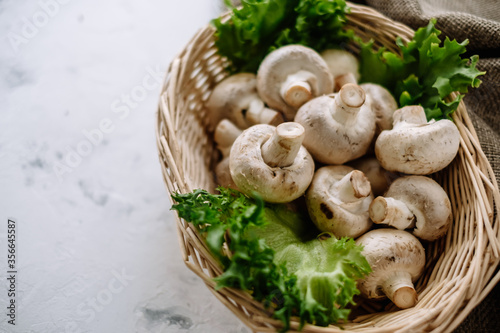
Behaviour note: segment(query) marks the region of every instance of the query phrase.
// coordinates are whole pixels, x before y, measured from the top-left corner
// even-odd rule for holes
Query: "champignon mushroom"
[[[393,123],[393,116],[394,112],[398,109],[398,105],[396,101],[392,95],[388,90],[381,86],[376,84],[370,83],[364,83],[360,85],[365,92],[370,102],[372,110],[375,114],[376,118],[376,125],[375,140],[383,130],[388,130],[392,129]]]
[[[226,118],[230,120],[240,128],[247,128],[252,125],[261,123],[273,125],[277,125],[284,121],[281,113],[265,107],[264,103],[258,95],[256,87],[256,78],[255,74],[249,73],[239,73],[226,78],[217,85],[213,90],[206,104],[208,110],[209,130],[212,131],[221,120]]]
[[[268,125],[255,125],[244,131],[235,141],[230,152],[230,171],[233,180],[240,190],[248,195],[252,195],[256,191],[266,202],[283,203],[292,201],[304,194],[312,179],[314,172],[314,161],[306,149],[301,145],[304,137],[304,129],[299,123],[287,122],[276,127]]]
[[[349,162],[349,166],[353,167],[355,169],[362,171],[368,179],[370,183],[373,195],[378,196],[382,195],[386,192],[393,180],[399,176],[382,168],[378,160],[373,156],[365,156],[360,158],[353,161]]]
[[[424,109],[420,106],[407,106],[397,110],[393,116],[394,118],[393,129],[388,131],[383,131],[379,136],[375,144],[375,153],[382,166],[389,171],[398,172],[415,175],[427,175],[438,171],[450,164],[457,154],[460,142],[460,134],[457,128],[453,122],[446,119],[442,119],[438,121],[433,120],[427,122]]]
[[[351,83],[357,84],[358,80],[360,79],[359,68],[359,62],[357,58],[351,53],[345,50],[339,49],[327,49],[320,54],[326,63],[334,79],[334,87],[335,91],[339,91],[344,84]]]
[[[423,176],[405,176],[397,179],[392,183],[384,197],[379,196],[372,202],[369,209],[370,213],[370,218],[376,223],[389,225],[399,229],[409,229],[414,228],[411,233],[420,238],[429,241],[433,241],[445,235],[451,225],[452,219],[451,203],[445,191],[437,182],[430,178]]]
[[[352,169],[351,167],[341,165],[337,166],[325,166],[318,169],[315,174],[309,188],[306,193],[306,202],[309,214],[312,220],[319,230],[332,233],[337,237],[357,237],[369,230],[373,223],[369,218],[368,209],[373,198],[369,181],[361,171]]]
[[[365,93],[358,85],[348,84],[343,86],[339,93],[315,98],[301,107],[297,113],[294,121],[303,125],[306,132],[304,145],[317,161],[327,164],[342,164],[362,156],[367,152],[375,132],[375,117],[369,105],[365,101]]]
[[[214,134],[214,140],[218,148],[222,155],[222,160],[217,165],[215,169],[216,180],[218,185],[235,189],[238,189],[230,174],[229,161],[230,150],[235,140],[243,131],[227,119],[222,119],[216,127]]]
[[[418,296],[413,284],[423,272],[425,264],[425,250],[417,238],[405,231],[386,228],[382,228],[369,231],[357,239],[356,243],[364,247],[362,252],[372,269],[372,272],[366,277],[358,282],[358,288],[365,297],[372,299],[382,299],[387,296],[398,308],[405,309],[415,306],[418,300]]]
[[[334,77],[334,92],[338,92],[344,85],[349,83],[353,84],[357,84],[358,82],[355,77],[354,74],[350,73],[346,73],[346,74],[339,75]]]
[[[257,75],[257,86],[258,92],[264,102],[273,109],[283,112],[286,120],[293,121],[295,115],[298,108],[314,97],[328,94],[333,92],[333,79],[326,64],[317,52],[310,48],[299,45],[286,45],[275,50],[266,56],[259,67]]]

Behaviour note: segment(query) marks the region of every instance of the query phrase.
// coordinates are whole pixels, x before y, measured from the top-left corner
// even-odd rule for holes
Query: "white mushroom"
[[[218,149],[224,157],[228,157],[232,146],[237,137],[241,134],[243,130],[237,127],[234,123],[227,119],[223,119],[218,123],[216,128],[214,132],[214,140]]]
[[[349,83],[354,84],[358,84],[358,82],[355,77],[353,73],[348,73],[340,75],[334,77],[334,92],[338,92],[344,85]]]
[[[366,277],[358,282],[358,288],[363,296],[372,299],[382,299],[387,296],[396,306],[402,309],[409,308],[415,306],[418,300],[418,296],[413,284],[422,274],[425,266],[425,251],[419,240],[408,232],[394,229],[383,228],[369,231],[357,239],[356,243],[364,247],[362,252],[372,269],[372,272]]]
[[[317,161],[327,164],[342,164],[362,156],[367,152],[375,132],[375,117],[369,105],[365,101],[364,91],[358,86],[353,84],[348,84],[343,86],[339,93],[331,95],[318,97],[303,105],[299,110],[294,121],[303,124],[306,134],[304,145]]]
[[[379,136],[375,144],[375,153],[382,166],[387,170],[416,175],[427,175],[438,171],[449,165],[456,155],[458,151],[460,140],[460,135],[458,129],[452,121],[445,119],[427,122],[424,109],[420,106],[407,106],[397,110],[394,114],[394,118],[393,129],[389,131],[383,131]]]
[[[370,83],[364,83],[360,85],[365,92],[370,102],[372,110],[375,114],[376,118],[376,126],[375,139],[384,130],[388,130],[392,129],[393,123],[393,116],[394,112],[398,109],[398,105],[396,101],[392,95],[388,90],[381,86],[376,84]]]
[[[412,232],[415,236],[428,241],[433,241],[445,235],[451,225],[452,219],[451,203],[446,193],[438,183],[430,178],[423,176],[405,176],[397,179],[393,182],[384,196],[377,197],[370,206],[370,218],[376,223],[389,225],[399,229],[413,229]]]
[[[255,125],[244,131],[235,141],[230,153],[230,170],[232,178],[241,191],[251,196],[256,192],[267,202],[283,203],[292,201],[304,194],[312,179],[314,172],[314,162],[311,156],[301,144],[304,137],[304,129],[300,124],[290,122],[281,124],[277,127],[266,125]]]
[[[281,113],[265,107],[264,103],[258,95],[256,87],[256,78],[255,74],[249,73],[239,73],[226,78],[217,85],[213,90],[206,104],[209,113],[208,118],[210,122],[209,130],[212,131],[221,120],[226,118],[230,120],[240,128],[247,128],[252,125],[262,123],[266,124],[277,125],[284,121]]]
[[[214,133],[214,140],[222,155],[222,160],[217,165],[215,169],[216,180],[218,185],[229,188],[238,189],[230,174],[229,163],[229,157],[231,148],[235,140],[243,131],[227,119],[223,119],[217,126]]]
[[[232,179],[230,172],[229,164],[230,160],[229,157],[223,159],[216,165],[215,170],[216,182],[218,186],[220,186],[233,189],[238,190],[238,188]]]
[[[335,91],[339,91],[344,84],[351,83],[357,84],[360,78],[359,69],[359,62],[357,58],[351,53],[345,50],[337,49],[327,49],[320,54],[325,61],[334,79],[334,83]]]
[[[298,108],[311,99],[317,96],[328,94],[333,92],[333,79],[326,64],[317,52],[310,48],[299,45],[288,45],[279,48],[267,55],[262,62],[258,70],[257,77],[257,87],[259,94],[266,104],[273,109],[283,112],[286,120],[292,121]]]
[[[319,230],[332,233],[337,237],[357,237],[369,230],[372,225],[368,212],[369,205],[373,199],[369,181],[361,171],[353,169],[347,166],[338,165],[340,166],[326,166],[317,170],[315,174],[312,182],[306,194],[306,202],[310,217]]]
[[[349,162],[349,166],[353,167],[355,169],[362,171],[368,179],[370,183],[373,195],[376,196],[382,195],[386,192],[393,180],[399,176],[382,168],[378,160],[373,156],[365,156],[360,158],[353,161]]]

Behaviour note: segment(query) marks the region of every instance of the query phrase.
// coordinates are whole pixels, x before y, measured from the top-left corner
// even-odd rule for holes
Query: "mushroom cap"
[[[268,202],[279,203],[289,202],[294,200],[304,194],[312,179],[314,174],[314,162],[312,157],[308,152],[305,147],[301,146],[296,156],[292,165],[285,167],[271,167],[265,163],[262,154],[262,147],[266,141],[270,139],[277,128],[270,125],[261,124],[255,125],[245,130],[236,140],[231,148],[230,157],[230,171],[233,180],[240,190],[248,195],[252,195],[256,192],[261,195],[264,200]]]
[[[380,164],[376,157],[372,156],[366,156],[366,155],[362,157],[353,161],[349,162],[349,166],[353,167],[355,169],[362,171],[368,179],[370,183],[372,190],[373,195],[376,196],[383,195],[388,189],[390,185],[398,176],[395,174],[384,169]]]
[[[363,104],[354,119],[353,124],[346,124],[340,123],[331,115],[336,106],[335,98],[339,98],[340,93],[317,97],[303,105],[298,111],[294,121],[303,125],[306,132],[303,144],[314,157],[316,161],[328,164],[342,164],[355,159],[364,155],[370,146],[375,130],[375,117],[370,107],[367,103]]]
[[[344,75],[349,73],[353,74],[357,82],[360,78],[359,69],[359,62],[357,58],[351,53],[345,50],[339,49],[327,49],[320,53],[321,56],[324,60],[329,68],[330,71],[334,78],[338,76]]]
[[[222,186],[228,188],[239,190],[238,188],[232,179],[231,175],[230,174],[229,161],[229,157],[225,157],[218,163],[215,169],[216,182],[218,186]]]
[[[430,178],[423,176],[406,176],[397,179],[392,183],[384,197],[389,197],[404,202],[411,212],[415,215],[416,221],[415,227],[412,233],[416,236],[424,240],[433,241],[445,235],[449,229],[452,221],[452,215],[451,204],[447,194],[444,190],[437,182]]]
[[[319,54],[311,48],[300,45],[288,45],[279,48],[268,54],[261,63],[258,70],[257,77],[257,86],[258,92],[263,101],[271,108],[283,112],[288,121],[292,121],[298,108],[289,105],[285,102],[281,94],[282,83],[286,81],[288,76],[296,73],[300,71],[304,71],[312,73],[314,77],[307,81],[311,87],[313,96],[318,96],[331,93],[333,92],[333,78],[326,64]]]
[[[222,119],[226,118],[233,122],[238,127],[243,129],[248,127],[248,123],[245,117],[245,110],[249,108],[250,102],[254,99],[260,99],[257,92],[256,85],[256,75],[252,73],[239,73],[227,77],[215,86],[206,104],[208,112],[209,130],[213,131],[215,127]]]
[[[319,168],[316,172],[309,188],[306,194],[306,202],[310,217],[319,230],[332,233],[337,237],[351,237],[355,238],[369,230],[373,224],[369,217],[368,210],[370,204],[373,198],[368,180],[362,175],[360,183],[360,192],[356,201],[350,202],[346,202],[341,200],[332,188],[336,184],[345,176],[352,172],[359,172],[350,167],[341,165],[335,166],[326,166]]]
[[[416,237],[405,231],[389,228],[373,229],[357,239],[356,243],[363,246],[362,253],[372,268],[372,272],[368,276],[363,279],[358,281],[358,288],[363,295],[369,298],[376,299],[381,299],[386,297],[381,287],[388,277],[399,272],[405,272],[409,273],[413,283],[420,277],[423,272],[425,264],[425,251],[422,245]]]
[[[457,154],[460,142],[460,134],[456,126],[452,121],[445,119],[423,123],[419,123],[417,118],[421,118],[425,119],[425,113],[422,107],[418,106],[408,106],[397,110],[394,114],[394,127],[392,130],[384,131],[378,137],[375,144],[375,153],[381,164],[386,170],[408,174],[419,175],[427,175],[438,171],[444,168],[450,164]],[[406,120],[408,116],[410,120]]]
[[[396,101],[392,95],[388,90],[381,86],[377,84],[369,83],[364,83],[359,86],[366,92],[367,97],[370,101],[371,107],[376,117],[376,131],[375,136],[377,136],[384,130],[388,130],[392,129],[393,125],[393,113],[398,109],[398,105]]]

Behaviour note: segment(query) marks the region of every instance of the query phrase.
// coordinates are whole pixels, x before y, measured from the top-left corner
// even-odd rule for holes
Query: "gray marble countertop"
[[[0,277],[3,282],[9,277],[7,259],[8,219],[16,222],[15,297],[8,296],[9,284],[2,282],[0,289],[0,332],[250,332],[240,321],[213,296],[198,277],[187,268],[182,261],[167,193],[161,175],[155,139],[155,113],[161,82],[169,63],[197,30],[218,14],[220,7],[217,1],[197,0],[181,1],[137,0],[78,1],[60,0],[22,1],[2,0],[0,4],[0,111]],[[5,309],[13,298],[16,306],[15,325],[10,324]]]

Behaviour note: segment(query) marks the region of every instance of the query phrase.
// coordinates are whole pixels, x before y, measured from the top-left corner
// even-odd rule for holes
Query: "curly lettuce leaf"
[[[288,330],[291,316],[298,316],[302,325],[309,323],[324,326],[347,318],[349,311],[346,306],[353,303],[353,296],[359,293],[356,287],[356,280],[368,274],[370,268],[366,260],[361,254],[361,250],[352,239],[316,239],[318,231],[299,214],[289,210],[283,205],[265,205],[261,198],[251,199],[238,192],[229,189],[219,188],[220,194],[211,194],[203,190],[197,190],[192,193],[171,195],[176,202],[172,207],[183,218],[193,224],[205,238],[207,245],[215,257],[219,259],[224,269],[224,273],[216,278],[218,288],[231,287],[250,291],[255,299],[274,310],[274,317],[284,322],[283,332]],[[226,243],[231,253],[230,257],[226,256],[222,250],[227,234],[229,239]]]
[[[354,34],[353,30],[345,31],[343,28],[347,21],[346,14],[350,11],[344,0],[301,0],[299,4],[295,9],[295,26],[287,28],[281,32],[274,45],[275,48],[290,44],[301,44],[312,48],[320,52],[328,48],[337,48],[343,43],[348,43]]]
[[[352,238],[337,239],[333,235],[324,233],[318,237],[319,232],[310,220],[300,214],[292,212],[282,205],[268,205],[265,209],[265,216],[267,223],[253,231],[275,251],[274,262],[279,265],[284,265],[287,271],[296,276],[296,282],[300,297],[303,301],[300,311],[301,320],[321,326],[347,319],[350,312],[346,307],[354,302],[353,297],[359,293],[355,282],[369,273],[371,269],[365,258],[361,253],[361,249]]]
[[[300,0],[243,0],[240,8],[235,8],[231,6],[230,1],[225,0],[226,4],[232,11],[230,17],[226,20],[219,18],[212,20],[212,25],[216,28],[215,37],[215,44],[220,54],[228,58],[231,62],[233,67],[232,70],[239,72],[255,72],[268,51],[274,43],[280,32],[293,23],[293,10]]]
[[[270,52],[280,46],[291,44],[300,44],[308,46],[320,52],[326,48],[333,47],[339,47],[339,44],[347,42],[352,38],[354,32],[342,30],[347,20],[346,15],[349,9],[344,0],[243,0],[241,7],[235,8],[230,5],[230,1],[226,0],[226,4],[231,10],[231,16],[227,19],[217,18],[211,21],[215,29],[215,44],[220,54],[230,60],[232,67],[231,72],[256,72],[263,58]]]
[[[459,103],[463,96],[459,94],[454,100],[446,103],[445,99],[451,92],[467,93],[469,87],[477,88],[481,82],[477,77],[486,73],[476,69],[478,57],[474,56],[464,59],[460,56],[466,52],[467,40],[459,43],[446,37],[443,42],[439,39],[440,31],[435,28],[436,19],[432,19],[427,26],[417,30],[412,40],[405,45],[399,38],[397,44],[401,54],[396,54],[383,48],[374,51],[373,42],[361,43],[360,60],[360,70],[362,81],[381,84],[391,91],[401,107],[414,104],[418,104],[424,107],[428,119],[451,118],[451,114],[457,109]]]

